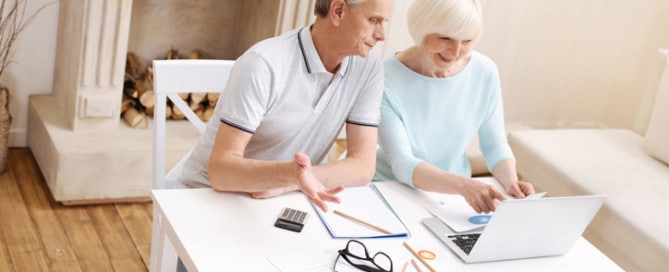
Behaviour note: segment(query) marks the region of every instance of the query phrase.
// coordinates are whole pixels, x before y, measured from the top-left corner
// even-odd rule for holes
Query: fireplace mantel
[[[131,129],[120,120],[120,115],[126,56],[128,49],[133,4],[133,0],[102,1],[92,0],[76,1],[60,1],[60,7],[54,87],[52,95],[31,95],[29,103],[28,142],[55,200],[67,204],[77,204],[149,200],[152,170],[152,121],[147,129]],[[311,10],[314,0],[286,0],[267,2],[260,0],[246,0],[241,4],[236,0],[225,0],[232,6],[240,6],[240,17],[247,18],[240,22],[266,28],[265,23],[247,21],[260,17],[271,22],[271,36],[305,25],[312,20]],[[187,121],[168,122],[167,153],[167,164],[173,165],[192,147],[199,136],[197,132]],[[258,35],[258,31],[235,31],[247,36],[231,38],[251,43],[262,38],[248,35]],[[157,0],[134,0],[139,1],[154,1],[154,5],[167,4],[171,1]],[[261,9],[263,16],[247,14]],[[259,9],[252,5],[269,5]]]

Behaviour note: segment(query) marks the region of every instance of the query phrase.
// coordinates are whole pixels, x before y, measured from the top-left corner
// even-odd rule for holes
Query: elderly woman
[[[532,184],[518,181],[514,157],[506,139],[500,83],[497,67],[492,60],[472,48],[482,32],[482,18],[479,0],[416,0],[409,9],[408,20],[409,30],[415,44],[391,57],[385,61],[385,86],[381,109],[381,121],[379,127],[379,144],[375,180],[398,180],[416,188],[429,191],[462,195],[476,212],[488,213],[495,210],[499,202],[505,197],[493,186],[471,179],[471,169],[466,152],[467,147],[478,134],[481,149],[488,168],[511,196],[522,198],[535,192]]]

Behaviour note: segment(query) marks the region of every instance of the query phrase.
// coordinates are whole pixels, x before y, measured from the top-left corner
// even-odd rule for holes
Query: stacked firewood
[[[133,128],[148,128],[148,118],[153,116],[155,97],[153,85],[153,72],[151,66],[145,68],[134,53],[128,51],[126,63],[125,79],[123,91],[123,99],[121,109],[121,117],[127,125]],[[200,118],[205,122],[209,120],[213,114],[214,108],[218,99],[219,93],[179,93],[181,97]],[[167,119],[179,120],[185,119],[185,115],[168,99],[166,109],[166,115]],[[182,58],[177,51],[172,49],[168,51],[165,59],[177,59]],[[201,54],[197,51],[193,51],[186,57],[192,59],[199,59]]]

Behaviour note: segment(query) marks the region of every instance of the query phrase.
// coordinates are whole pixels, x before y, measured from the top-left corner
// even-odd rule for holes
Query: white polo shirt
[[[214,113],[203,136],[186,162],[179,182],[189,187],[210,186],[207,176],[207,165],[217,130],[221,122],[253,134],[244,154],[246,158],[262,160],[293,160],[295,152],[302,152],[308,155],[314,164],[324,161],[331,146],[345,123],[378,127],[380,102],[383,89],[383,71],[381,59],[374,54],[366,58],[355,56],[346,57],[335,74],[326,71],[314,46],[309,26],[257,43],[238,58],[231,72],[230,79],[216,106]]]

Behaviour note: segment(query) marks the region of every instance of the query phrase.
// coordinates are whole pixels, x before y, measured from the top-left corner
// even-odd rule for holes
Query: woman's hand
[[[474,210],[478,213],[488,213],[494,211],[500,203],[498,202],[506,199],[502,193],[497,190],[494,186],[477,181],[472,179],[468,179],[460,193]]]
[[[506,186],[507,193],[517,198],[518,199],[522,199],[529,195],[533,194],[536,192],[535,191],[532,184],[527,182],[522,181],[518,181]]]

